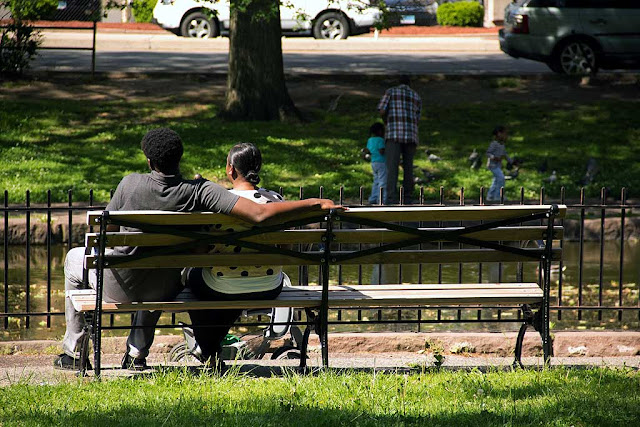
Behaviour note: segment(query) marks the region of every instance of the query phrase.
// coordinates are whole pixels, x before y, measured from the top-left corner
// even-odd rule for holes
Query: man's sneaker
[[[64,353],[57,356],[54,360],[53,364],[55,369],[79,371],[81,367],[80,366],[80,360],[70,356]],[[92,368],[90,363],[87,359],[85,366],[87,370],[91,370]]]
[[[124,356],[121,365],[123,369],[133,370],[136,371],[140,371],[148,369],[148,366],[146,362],[146,358],[135,358],[131,357],[127,352]]]

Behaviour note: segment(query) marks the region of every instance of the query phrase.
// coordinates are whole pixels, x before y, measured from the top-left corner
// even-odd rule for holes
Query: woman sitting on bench
[[[281,266],[229,267],[216,266],[209,268],[189,268],[184,273],[186,287],[190,287],[196,297],[201,300],[225,301],[238,300],[273,299],[280,295],[285,280],[290,287],[289,278],[283,272]],[[251,143],[239,143],[230,150],[227,160],[226,173],[233,187],[231,192],[258,203],[268,203],[285,201],[279,193],[258,187],[262,159],[259,149]],[[242,313],[241,309],[217,310],[193,310],[189,312],[193,326],[194,334],[202,352],[202,358],[218,365],[223,365],[220,359],[221,343],[231,327]],[[242,247],[217,244],[209,249],[209,253],[242,252]],[[211,325],[215,327],[200,327],[197,325]]]

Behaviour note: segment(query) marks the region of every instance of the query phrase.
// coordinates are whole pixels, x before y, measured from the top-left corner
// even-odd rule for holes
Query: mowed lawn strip
[[[221,377],[176,371],[154,374],[147,378],[85,382],[77,380],[57,385],[30,385],[20,383],[0,389],[0,420],[3,426],[58,425],[129,426],[158,425],[302,426],[459,425],[489,426],[502,425],[551,425],[556,426],[635,425],[640,417],[640,376],[636,370],[599,368],[586,370],[555,368],[541,371],[521,370],[511,372],[445,371],[408,375],[360,373],[322,373],[316,376],[285,375],[277,378],[256,378],[229,373]]]

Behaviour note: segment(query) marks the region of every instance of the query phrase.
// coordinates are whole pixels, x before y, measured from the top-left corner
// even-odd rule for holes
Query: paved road
[[[451,53],[429,54],[393,54],[353,53],[344,54],[334,53],[284,53],[285,72],[293,74],[304,73],[331,74],[339,73],[396,74],[403,72],[414,74],[525,74],[548,73],[546,66],[530,61],[519,61],[497,54],[463,54]],[[226,73],[228,56],[224,53],[158,52],[98,52],[96,58],[96,72],[113,71],[130,72],[205,73]],[[35,70],[63,71],[90,71],[91,57],[89,52],[46,51],[32,64]]]
[[[331,74],[338,73],[395,74],[405,72],[416,74],[526,74],[549,73],[547,67],[537,62],[513,59],[500,52],[496,36],[434,37],[421,37],[417,38],[395,37],[374,38],[361,36],[339,41],[318,41],[311,38],[283,38],[283,47],[285,71],[292,74],[303,73]],[[104,33],[97,36],[96,71],[195,73],[225,73],[227,69],[228,51],[228,38],[201,40],[187,39],[164,33],[154,34]],[[43,50],[39,58],[33,64],[33,69],[55,71],[90,71],[91,55],[90,51],[66,50]],[[44,47],[87,47],[91,45],[90,33],[51,31],[45,33]]]

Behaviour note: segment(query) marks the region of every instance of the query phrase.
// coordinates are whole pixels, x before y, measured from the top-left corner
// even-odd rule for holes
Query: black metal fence
[[[94,77],[96,65],[96,51],[97,23],[101,20],[102,8],[101,0],[59,0],[57,9],[52,15],[43,17],[43,20],[30,24],[35,30],[49,30],[80,31],[91,32],[91,44],[56,46],[42,44],[37,48],[40,50],[68,50],[91,51],[91,73]],[[6,28],[12,17],[9,10],[1,10],[0,15],[0,28]]]
[[[102,11],[102,0],[59,0],[57,11],[51,16],[45,18],[52,21],[81,21],[94,22],[100,20]]]
[[[640,253],[634,244],[640,225],[633,213],[640,205],[629,202],[625,188],[614,202],[603,188],[600,199],[587,201],[582,190],[578,200],[565,200],[563,188],[557,198],[547,197],[541,187],[538,200],[525,200],[523,188],[517,201],[502,202],[507,204],[560,203],[569,206],[565,221],[564,260],[553,266],[552,307],[553,321],[563,329],[587,328],[636,328],[640,322],[640,302],[638,290],[640,279]],[[63,259],[67,249],[83,245],[84,233],[90,229],[84,225],[84,213],[88,210],[105,208],[103,203],[95,204],[91,190],[88,201],[74,202],[74,192],[69,191],[67,202],[54,204],[49,190],[46,205],[31,205],[31,193],[14,196],[20,203],[12,203],[9,193],[5,190],[2,211],[3,262],[0,291],[2,325],[8,338],[34,336],[43,337],[64,325],[64,292]],[[369,266],[358,266],[353,270],[340,270],[336,276],[339,283],[428,283],[458,283],[464,281],[508,281],[507,276],[516,275],[518,269],[509,265],[486,265],[477,264],[439,265],[434,267],[402,265],[387,270]],[[332,313],[334,329],[339,330],[341,324],[358,324],[365,330],[382,323],[404,330],[424,330],[436,323],[450,325],[460,322],[478,322],[489,317],[498,319],[521,315],[516,306],[511,310],[503,308],[432,310],[418,310],[398,307],[391,310],[337,310]],[[466,200],[464,189],[460,189],[460,200],[444,200],[445,191],[441,187],[438,200],[427,200],[421,188],[418,203],[425,205],[457,205],[484,204],[484,188],[480,192],[479,200]],[[316,282],[320,274],[301,268],[288,273],[294,282],[302,285]],[[364,204],[364,188],[355,194],[347,194],[342,187],[334,198],[342,204]],[[111,315],[110,326],[120,324],[125,329],[129,318]],[[165,316],[165,327],[175,326],[180,317],[173,314]],[[527,274],[539,275],[533,266]],[[326,194],[325,189],[319,188],[320,197]],[[38,328],[40,335],[28,334]],[[300,187],[299,196],[303,197],[304,189]]]

